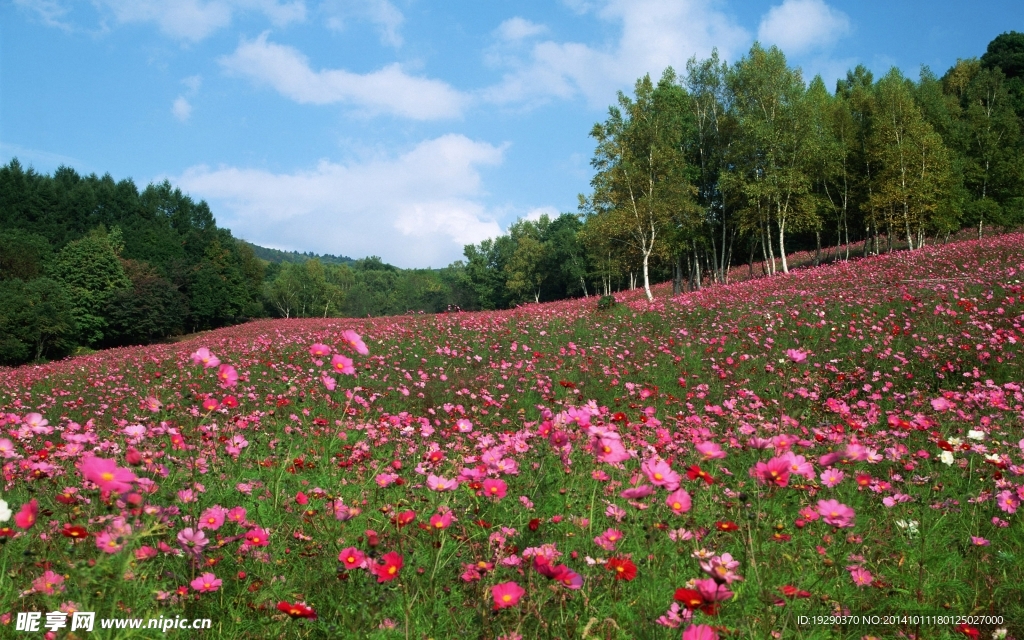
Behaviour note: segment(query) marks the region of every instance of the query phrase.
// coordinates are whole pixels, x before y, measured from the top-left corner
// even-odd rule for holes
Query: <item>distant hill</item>
[[[357,261],[347,256],[337,256],[329,254],[319,255],[312,252],[300,253],[296,251],[285,251],[264,247],[244,241],[243,242],[251,247],[256,256],[261,259],[271,263],[293,263],[300,264],[312,259],[319,259],[322,264],[351,265]]]

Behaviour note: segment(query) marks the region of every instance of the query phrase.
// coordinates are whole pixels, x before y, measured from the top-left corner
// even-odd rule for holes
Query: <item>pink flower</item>
[[[147,545],[144,545],[135,550],[134,555],[135,559],[139,561],[147,560],[156,557],[159,553],[157,549]]]
[[[728,584],[738,580],[744,580],[734,570],[739,566],[739,562],[733,559],[730,553],[724,553],[720,556],[714,556],[708,560],[700,562],[701,568],[718,582]]]
[[[37,499],[34,498],[27,503],[24,503],[18,513],[14,517],[14,521],[16,526],[22,529],[29,529],[35,524],[39,510]]]
[[[675,514],[680,515],[689,511],[692,505],[692,501],[688,492],[680,488],[668,495],[666,499],[666,504]]]
[[[859,566],[848,567],[851,577],[855,585],[859,587],[868,586],[873,582],[873,577],[871,573]]]
[[[845,474],[841,470],[837,470],[833,468],[828,468],[820,474],[820,479],[825,486],[832,488],[839,484],[843,479]]]
[[[971,543],[977,546],[990,546],[990,541],[982,537],[970,536]]]
[[[641,469],[652,484],[663,487],[672,492],[679,487],[681,476],[673,470],[669,464],[660,458],[652,458],[645,461],[641,464]]]
[[[603,549],[607,551],[614,551],[618,542],[623,538],[623,532],[614,528],[610,528],[594,539],[594,542]]]
[[[506,482],[500,479],[490,479],[490,478],[483,481],[482,486],[482,491],[484,495],[497,499],[505,497],[507,490],[507,486]]]
[[[58,592],[63,592],[64,588],[63,583],[66,578],[50,570],[46,570],[43,574],[32,583],[34,591],[47,595],[52,595]]]
[[[214,592],[218,590],[222,584],[222,580],[217,578],[214,574],[207,572],[197,578],[190,583],[191,587],[198,592],[203,593],[210,592]]]
[[[463,418],[456,421],[456,426],[457,430],[461,433],[470,433],[473,429],[473,425],[471,421]]]
[[[105,530],[97,535],[95,543],[98,549],[105,553],[112,554],[119,552],[124,547],[124,538],[109,531]]]
[[[855,514],[853,509],[833,499],[828,500],[819,500],[817,506],[817,510],[826,524],[842,528],[849,528],[854,526],[853,522]]]
[[[177,539],[182,546],[186,549],[198,552],[209,543],[209,539],[207,539],[205,533],[200,529],[194,529],[189,527],[180,531],[177,535]]]
[[[354,375],[356,372],[351,359],[339,354],[337,354],[332,357],[331,364],[332,369],[339,373],[349,375]]]
[[[352,570],[365,567],[366,563],[366,557],[364,553],[355,547],[349,547],[340,551],[338,558],[347,570]]]
[[[930,400],[931,407],[936,411],[941,412],[946,411],[952,408],[954,406],[946,399],[941,397]]]
[[[264,547],[269,545],[269,533],[264,529],[260,527],[254,527],[246,532],[244,536],[245,544],[251,547]],[[179,535],[179,540],[181,539]]]
[[[1020,500],[1009,489],[1001,491],[997,496],[996,501],[998,507],[1005,512],[1011,514],[1015,513],[1020,504]]]
[[[429,474],[426,482],[428,489],[435,491],[452,491],[458,488],[458,481],[454,479],[446,479],[433,474]]]
[[[338,382],[332,377],[325,373],[321,375],[321,380],[328,391],[334,391]]]
[[[526,592],[523,588],[513,581],[503,583],[495,584],[491,589],[495,610],[506,608],[516,605],[520,599]]]
[[[695,448],[702,456],[704,461],[711,459],[720,459],[726,457],[726,454],[718,444],[713,442],[708,441],[697,444]]]
[[[718,582],[712,578],[700,579],[694,581],[697,590],[706,602],[722,602],[732,598],[734,594],[729,589],[727,584]]]
[[[368,355],[369,351],[366,345],[360,336],[352,330],[346,330],[342,332],[341,337],[342,342],[352,348],[361,355]]]
[[[319,343],[315,343],[309,347],[309,352],[311,356],[316,357],[321,357],[329,355],[331,353],[331,349],[329,346]]]
[[[238,377],[236,369],[231,365],[222,364],[218,370],[217,377],[222,388],[229,388],[237,385]]]
[[[597,440],[595,447],[598,462],[615,463],[624,461],[629,459],[629,454],[618,438],[602,437]]]
[[[442,530],[450,526],[452,522],[452,516],[450,511],[447,511],[442,514],[440,513],[432,515],[429,521],[431,527],[435,529]]]
[[[198,528],[203,529],[217,530],[223,525],[227,511],[218,505],[216,505],[205,510],[199,518]]]
[[[690,625],[683,631],[682,640],[718,640],[718,634],[711,626],[705,625]]]
[[[654,492],[654,488],[649,485],[644,484],[620,492],[620,496],[628,500],[636,500],[648,496]]]
[[[788,349],[786,352],[786,356],[794,363],[799,364],[805,361],[809,354],[807,351],[796,349]]]
[[[190,356],[194,364],[202,364],[206,368],[216,367],[220,364],[220,360],[215,356],[205,347],[201,347]]]
[[[378,578],[378,582],[383,583],[395,579],[404,564],[403,557],[397,553],[393,552],[389,552],[382,556],[383,564],[377,564],[375,563],[370,565],[370,571]]]
[[[755,466],[751,471],[750,475],[756,478],[760,483],[783,487],[787,486],[790,472],[790,464],[788,460],[782,457],[774,457],[766,463],[762,462],[757,462]]]
[[[132,490],[133,484],[137,479],[133,472],[127,469],[118,467],[114,459],[103,459],[91,455],[81,459],[79,469],[85,479],[90,481],[99,486],[100,490],[120,494],[126,493]]]

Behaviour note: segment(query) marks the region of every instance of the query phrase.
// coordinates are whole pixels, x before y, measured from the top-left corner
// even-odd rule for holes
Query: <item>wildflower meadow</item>
[[[1024,638],[1024,376],[1024,234],[1012,234],[838,263],[671,297],[666,285],[655,286],[653,303],[636,289],[602,310],[594,297],[488,312],[349,319],[264,320],[202,334],[178,343],[114,349],[42,365],[0,370],[0,637],[432,638],[624,638]],[[84,611],[108,618],[210,619],[205,630],[73,630],[61,616]],[[37,632],[17,629],[29,611],[43,614]]]

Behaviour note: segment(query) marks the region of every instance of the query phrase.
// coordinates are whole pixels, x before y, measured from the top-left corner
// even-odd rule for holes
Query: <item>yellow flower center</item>
[[[502,596],[503,603],[504,602],[511,602],[512,598],[510,595],[506,594]]]
[[[101,475],[101,479],[108,482],[113,480],[114,478],[114,474],[110,472],[103,472]]]

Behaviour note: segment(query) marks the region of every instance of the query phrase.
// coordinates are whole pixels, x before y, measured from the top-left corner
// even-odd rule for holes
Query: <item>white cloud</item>
[[[400,28],[404,21],[404,17],[400,10],[388,0],[326,0],[320,7],[321,11],[327,14],[327,26],[333,30],[340,31],[344,30],[347,21],[352,18],[366,20],[374,24],[378,27],[381,42],[386,45],[397,47],[402,45],[403,39],[400,33]]]
[[[831,7],[822,0],[784,0],[783,4],[772,7],[763,17],[758,30],[758,40],[767,45],[776,45],[788,55],[796,55],[815,49],[827,48],[840,38],[848,34],[851,29],[849,17],[843,12]]]
[[[561,213],[556,207],[550,206],[544,206],[540,207],[537,207],[530,209],[524,219],[535,222],[540,220],[543,215],[547,215],[552,220],[553,220],[559,217]]]
[[[183,96],[177,97],[172,106],[172,112],[175,118],[182,122],[188,121],[192,111],[192,107],[188,100]]]
[[[197,198],[207,199],[218,213],[218,219],[238,236],[263,245],[361,257],[373,254],[401,267],[443,266],[461,257],[463,246],[502,233],[493,215],[482,202],[484,194],[479,167],[501,164],[505,148],[453,134],[425,141],[400,156],[337,164],[323,159],[314,169],[281,174],[259,169],[194,167],[172,180]]]
[[[461,115],[467,98],[446,83],[436,80],[408,75],[398,64],[391,64],[371,73],[359,74],[339,69],[312,70],[306,57],[294,48],[267,42],[268,33],[264,33],[251,42],[243,40],[234,53],[220,59],[221,64],[225,70],[271,87],[283,95],[299,103],[318,104],[347,103],[372,113],[386,113],[421,120],[456,117]]]
[[[717,9],[714,0],[606,0],[597,11],[599,19],[623,25],[620,38],[614,45],[599,48],[581,43],[547,40],[534,44],[527,57],[511,63],[503,61],[513,67],[500,83],[481,92],[486,100],[501,104],[539,102],[551,97],[568,98],[581,94],[594,106],[603,106],[613,102],[616,90],[630,88],[637,78],[647,73],[657,78],[669,64],[681,72],[690,56],[707,57],[716,46],[722,57],[729,59],[750,41],[750,35],[728,16]],[[591,6],[577,4],[573,7],[582,12],[593,10]]]
[[[112,12],[119,23],[136,23],[155,22],[163,33],[174,38],[195,41],[200,41],[219,29],[229,26],[235,14],[241,12],[261,12],[274,26],[283,26],[290,23],[304,20],[306,11],[303,0],[281,1],[271,0],[98,0]]]
[[[535,23],[520,17],[514,17],[503,22],[496,31],[499,38],[506,41],[518,41],[547,32],[547,27],[543,25]]]
[[[14,4],[26,10],[36,13],[40,21],[44,24],[51,27],[55,27],[65,31],[74,31],[73,26],[65,19],[71,10],[65,3],[58,0],[14,0]]]

